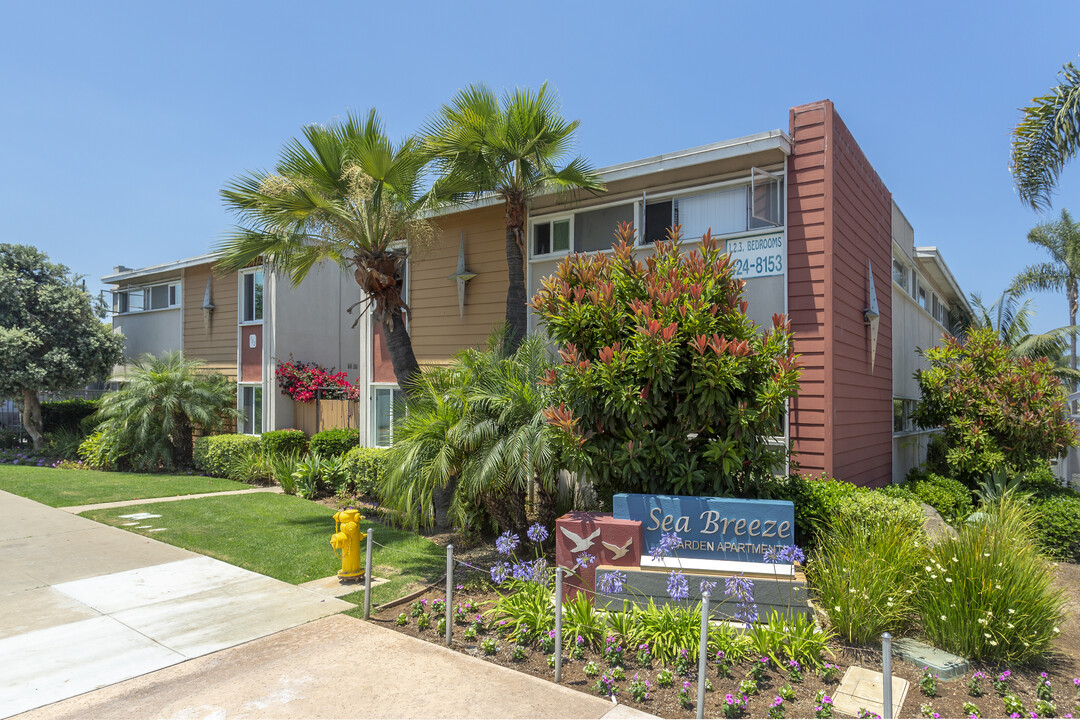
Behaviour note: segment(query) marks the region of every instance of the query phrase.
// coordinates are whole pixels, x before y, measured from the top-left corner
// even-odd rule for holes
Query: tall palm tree
[[[1063,209],[1059,220],[1038,225],[1028,233],[1028,242],[1045,248],[1051,255],[1052,261],[1029,266],[1022,270],[1015,278],[1010,288],[1010,293],[1019,294],[1033,290],[1048,291],[1064,291],[1068,300],[1069,326],[1075,326],[1077,322],[1078,302],[1078,284],[1080,280],[1080,224],[1073,221],[1069,212]],[[1077,368],[1077,339],[1075,333],[1071,333],[1071,351],[1070,366],[1074,372]]]
[[[1021,199],[1036,210],[1048,208],[1051,204],[1050,195],[1066,162],[1075,156],[1080,148],[1080,71],[1071,63],[1067,63],[1059,73],[1059,83],[1048,94],[1033,99],[1033,105],[1023,109],[1024,116],[1013,131],[1011,168]]]
[[[392,364],[399,385],[407,395],[411,390],[411,380],[419,370],[405,321],[409,309],[403,299],[403,266],[408,252],[403,241],[414,247],[434,238],[435,228],[425,215],[435,206],[434,192],[420,192],[427,160],[420,139],[410,138],[397,145],[389,140],[377,112],[370,110],[364,118],[349,114],[346,121],[326,126],[310,125],[302,128],[303,140],[293,139],[283,147],[274,173],[254,172],[236,177],[220,192],[227,206],[236,212],[242,223],[217,248],[225,253],[217,266],[224,271],[238,270],[261,258],[270,270],[286,275],[297,286],[317,263],[330,260],[343,268],[352,268],[355,280],[365,292],[364,310],[371,310],[374,321],[383,323]]]
[[[605,186],[581,155],[558,167],[570,152],[579,121],[566,121],[561,115],[557,99],[544,83],[537,92],[518,89],[504,95],[501,101],[484,85],[474,84],[464,89],[430,120],[425,131],[427,144],[443,174],[445,186],[453,190],[456,200],[495,192],[505,203],[506,249],[509,279],[506,313],[511,349],[517,346],[527,334],[526,295],[524,265],[527,209],[530,198],[544,189],[601,191]]]

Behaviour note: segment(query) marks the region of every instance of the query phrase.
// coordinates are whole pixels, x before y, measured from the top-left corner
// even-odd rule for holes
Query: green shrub
[[[807,568],[807,576],[818,595],[818,601],[828,615],[832,628],[847,641],[860,644],[875,641],[882,632],[889,631],[895,635],[910,626],[914,618],[916,583],[925,558],[925,543],[920,541],[921,533],[913,533],[903,522],[895,522],[884,514],[873,512],[867,518],[859,519],[851,515],[842,516],[823,537]],[[896,500],[880,493],[860,493],[890,500]]]
[[[293,452],[287,453],[269,454],[269,465],[272,478],[279,484],[285,494],[295,495],[297,491],[297,483],[294,475],[303,457],[300,452]]]
[[[387,449],[379,448],[354,447],[348,451],[344,457],[351,490],[367,495],[374,495],[379,487],[381,475],[385,465]]]
[[[790,500],[795,508],[796,544],[809,548],[816,546],[820,537],[827,529],[837,512],[837,508],[841,499],[856,493],[858,489],[855,485],[825,476],[813,478],[797,473],[786,477],[778,478],[770,494],[776,499]]]
[[[1021,489],[1038,497],[1046,497],[1063,493],[1069,494],[1073,492],[1063,484],[1054,473],[1053,469],[1048,462],[1038,464],[1022,474],[1020,485]]]
[[[259,445],[249,445],[244,447],[238,452],[232,454],[228,461],[227,477],[235,481],[256,484],[269,484],[272,480],[272,469],[269,461],[270,457]]]
[[[78,456],[91,468],[103,470],[113,470],[126,468],[126,452],[114,438],[108,436],[100,430],[88,436],[78,447]]]
[[[317,453],[322,456],[343,455],[353,448],[359,446],[359,431],[355,429],[329,429],[318,433],[312,437],[309,443],[309,448],[312,453]]]
[[[47,452],[50,456],[70,460],[79,458],[78,452],[81,445],[89,435],[77,428],[73,429],[63,427],[46,433],[47,444]]]
[[[308,448],[308,438],[303,431],[295,429],[287,429],[264,432],[261,436],[262,449],[269,454],[287,454],[293,452],[305,453]]]
[[[1063,616],[1063,596],[1054,586],[1049,567],[1033,542],[1034,510],[1018,498],[1008,495],[984,509],[985,520],[963,524],[955,538],[945,538],[931,548],[918,599],[924,633],[934,645],[976,661],[997,664],[1023,663],[1034,660],[1050,649]]]
[[[193,460],[195,468],[211,476],[224,478],[228,476],[230,466],[248,449],[258,449],[260,442],[260,437],[240,434],[223,434],[199,437],[194,444]]]
[[[508,633],[509,639],[517,642],[538,641],[550,631],[554,629],[554,608],[551,602],[551,590],[546,584],[513,580],[509,580],[505,591],[499,590],[499,598],[490,610],[486,611],[490,623],[495,624],[505,620],[504,631]]]
[[[45,432],[55,432],[61,430],[77,431],[82,421],[97,411],[98,407],[98,400],[73,398],[59,401],[48,401],[40,403],[41,408],[43,428]]]
[[[906,483],[901,487],[909,491],[916,499],[933,507],[950,523],[955,524],[962,522],[974,511],[970,490],[962,483],[956,480],[929,472],[924,478]]]
[[[1071,562],[1080,561],[1080,496],[1073,494],[1061,494],[1034,501],[1033,507],[1037,514],[1037,518],[1034,523],[1037,544],[1043,552],[1052,557]]]
[[[867,526],[878,524],[890,524],[919,539],[924,539],[922,528],[924,516],[921,506],[917,501],[903,497],[895,497],[886,492],[865,488],[857,488],[856,492],[844,495],[837,500],[831,521],[833,525],[849,521]]]

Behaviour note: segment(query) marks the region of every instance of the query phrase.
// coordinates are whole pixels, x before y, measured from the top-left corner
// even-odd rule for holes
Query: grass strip
[[[294,584],[298,584],[333,575],[340,569],[340,561],[330,546],[329,539],[334,530],[334,509],[293,496],[260,493],[195,499],[167,503],[88,511],[83,516],[108,525],[119,526],[131,521],[120,516],[141,512],[151,512],[162,516],[140,523],[151,527],[142,529],[132,526],[122,528]],[[377,542],[388,547],[375,547],[373,553],[374,576],[390,580],[372,589],[373,605],[388,602],[439,577],[445,568],[445,550],[414,533],[385,526],[375,521],[366,520],[361,523],[362,530],[372,526]],[[358,592],[342,599],[363,605],[363,592]],[[157,527],[165,530],[149,532]]]
[[[252,489],[250,485],[229,480],[191,475],[155,475],[87,470],[76,470],[0,465],[0,489],[54,507],[60,507],[226,491]]]

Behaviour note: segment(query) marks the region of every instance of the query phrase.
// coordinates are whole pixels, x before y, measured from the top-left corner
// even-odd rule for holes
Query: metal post
[[[709,609],[711,594],[708,590],[702,593],[701,608],[701,625],[699,651],[698,674],[697,715],[698,720],[704,719],[704,707],[706,683],[708,648]]]
[[[453,572],[454,567],[453,556],[454,549],[452,544],[448,544],[447,549],[446,590],[445,603],[445,643],[447,647],[451,647],[452,631]]]
[[[370,619],[371,597],[372,561],[373,537],[373,529],[369,527],[367,530],[366,541],[366,551],[364,580],[365,584],[364,617],[365,620]]]
[[[562,658],[562,623],[563,569],[558,566],[555,571],[555,682],[558,683],[561,681]]]
[[[883,679],[882,693],[883,695],[883,719],[887,720],[893,717],[892,694],[892,658],[891,653],[892,637],[887,631],[881,635],[882,645]]]

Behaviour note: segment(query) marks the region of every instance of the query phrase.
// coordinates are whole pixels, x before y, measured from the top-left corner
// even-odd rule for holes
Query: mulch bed
[[[1069,600],[1056,655],[1042,667],[1011,668],[1010,690],[1022,700],[1027,711],[1035,710],[1035,686],[1041,681],[1040,672],[1048,672],[1059,717],[1074,711],[1075,693],[1072,678],[1080,676],[1080,622],[1076,598],[1080,598],[1080,567],[1066,563],[1059,567],[1058,580]],[[983,717],[1005,717],[1004,706],[988,680],[983,683],[986,694],[976,699],[968,695],[966,678],[939,683],[936,697],[926,697],[919,687],[921,668],[893,659],[894,674],[907,680],[911,685],[900,715],[905,718],[923,717],[920,706],[927,703],[943,718],[967,718],[961,707],[966,702],[974,702]],[[690,677],[676,677],[672,687],[657,688],[656,677],[661,668],[655,661],[651,667],[638,667],[634,651],[626,652],[625,679],[619,682],[618,702],[666,718],[694,718],[697,708],[683,709],[678,700],[678,692],[685,680],[691,682],[691,701],[696,702],[697,691],[696,668]],[[555,671],[548,666],[547,655],[535,646],[528,647],[522,660],[511,660],[512,643],[488,630],[472,641],[463,640],[465,625],[455,625],[452,649],[544,679],[553,680]],[[825,684],[816,673],[806,672],[802,683],[791,683],[797,699],[784,705],[787,718],[805,718],[814,716],[815,698],[819,689],[832,696],[839,682]],[[729,677],[720,676],[714,662],[709,665],[708,676],[715,690],[706,693],[705,717],[721,717],[725,693],[736,693],[740,681],[745,679],[752,660],[733,667]],[[604,672],[609,667],[598,651],[588,650],[582,660],[572,660],[564,652],[562,684],[593,695],[596,678],[587,678],[582,668],[592,659]],[[840,667],[839,679],[850,665],[881,671],[880,649],[832,644],[834,656],[824,658]],[[414,618],[401,628],[394,623],[401,612],[409,612],[409,604],[382,608],[371,616],[374,623],[434,643],[444,643],[434,620],[430,629],[418,630]],[[764,718],[780,687],[789,681],[786,674],[774,668],[768,671],[757,695],[750,698],[745,717]],[[455,592],[454,604],[468,600],[487,610],[498,594],[478,583],[468,583],[468,588]],[[627,686],[635,674],[651,683],[650,699],[640,703],[632,699]],[[484,655],[479,644],[488,637],[498,637],[498,652],[492,656]],[[424,594],[429,604],[446,593],[437,588]],[[1005,668],[978,667],[991,677]]]

